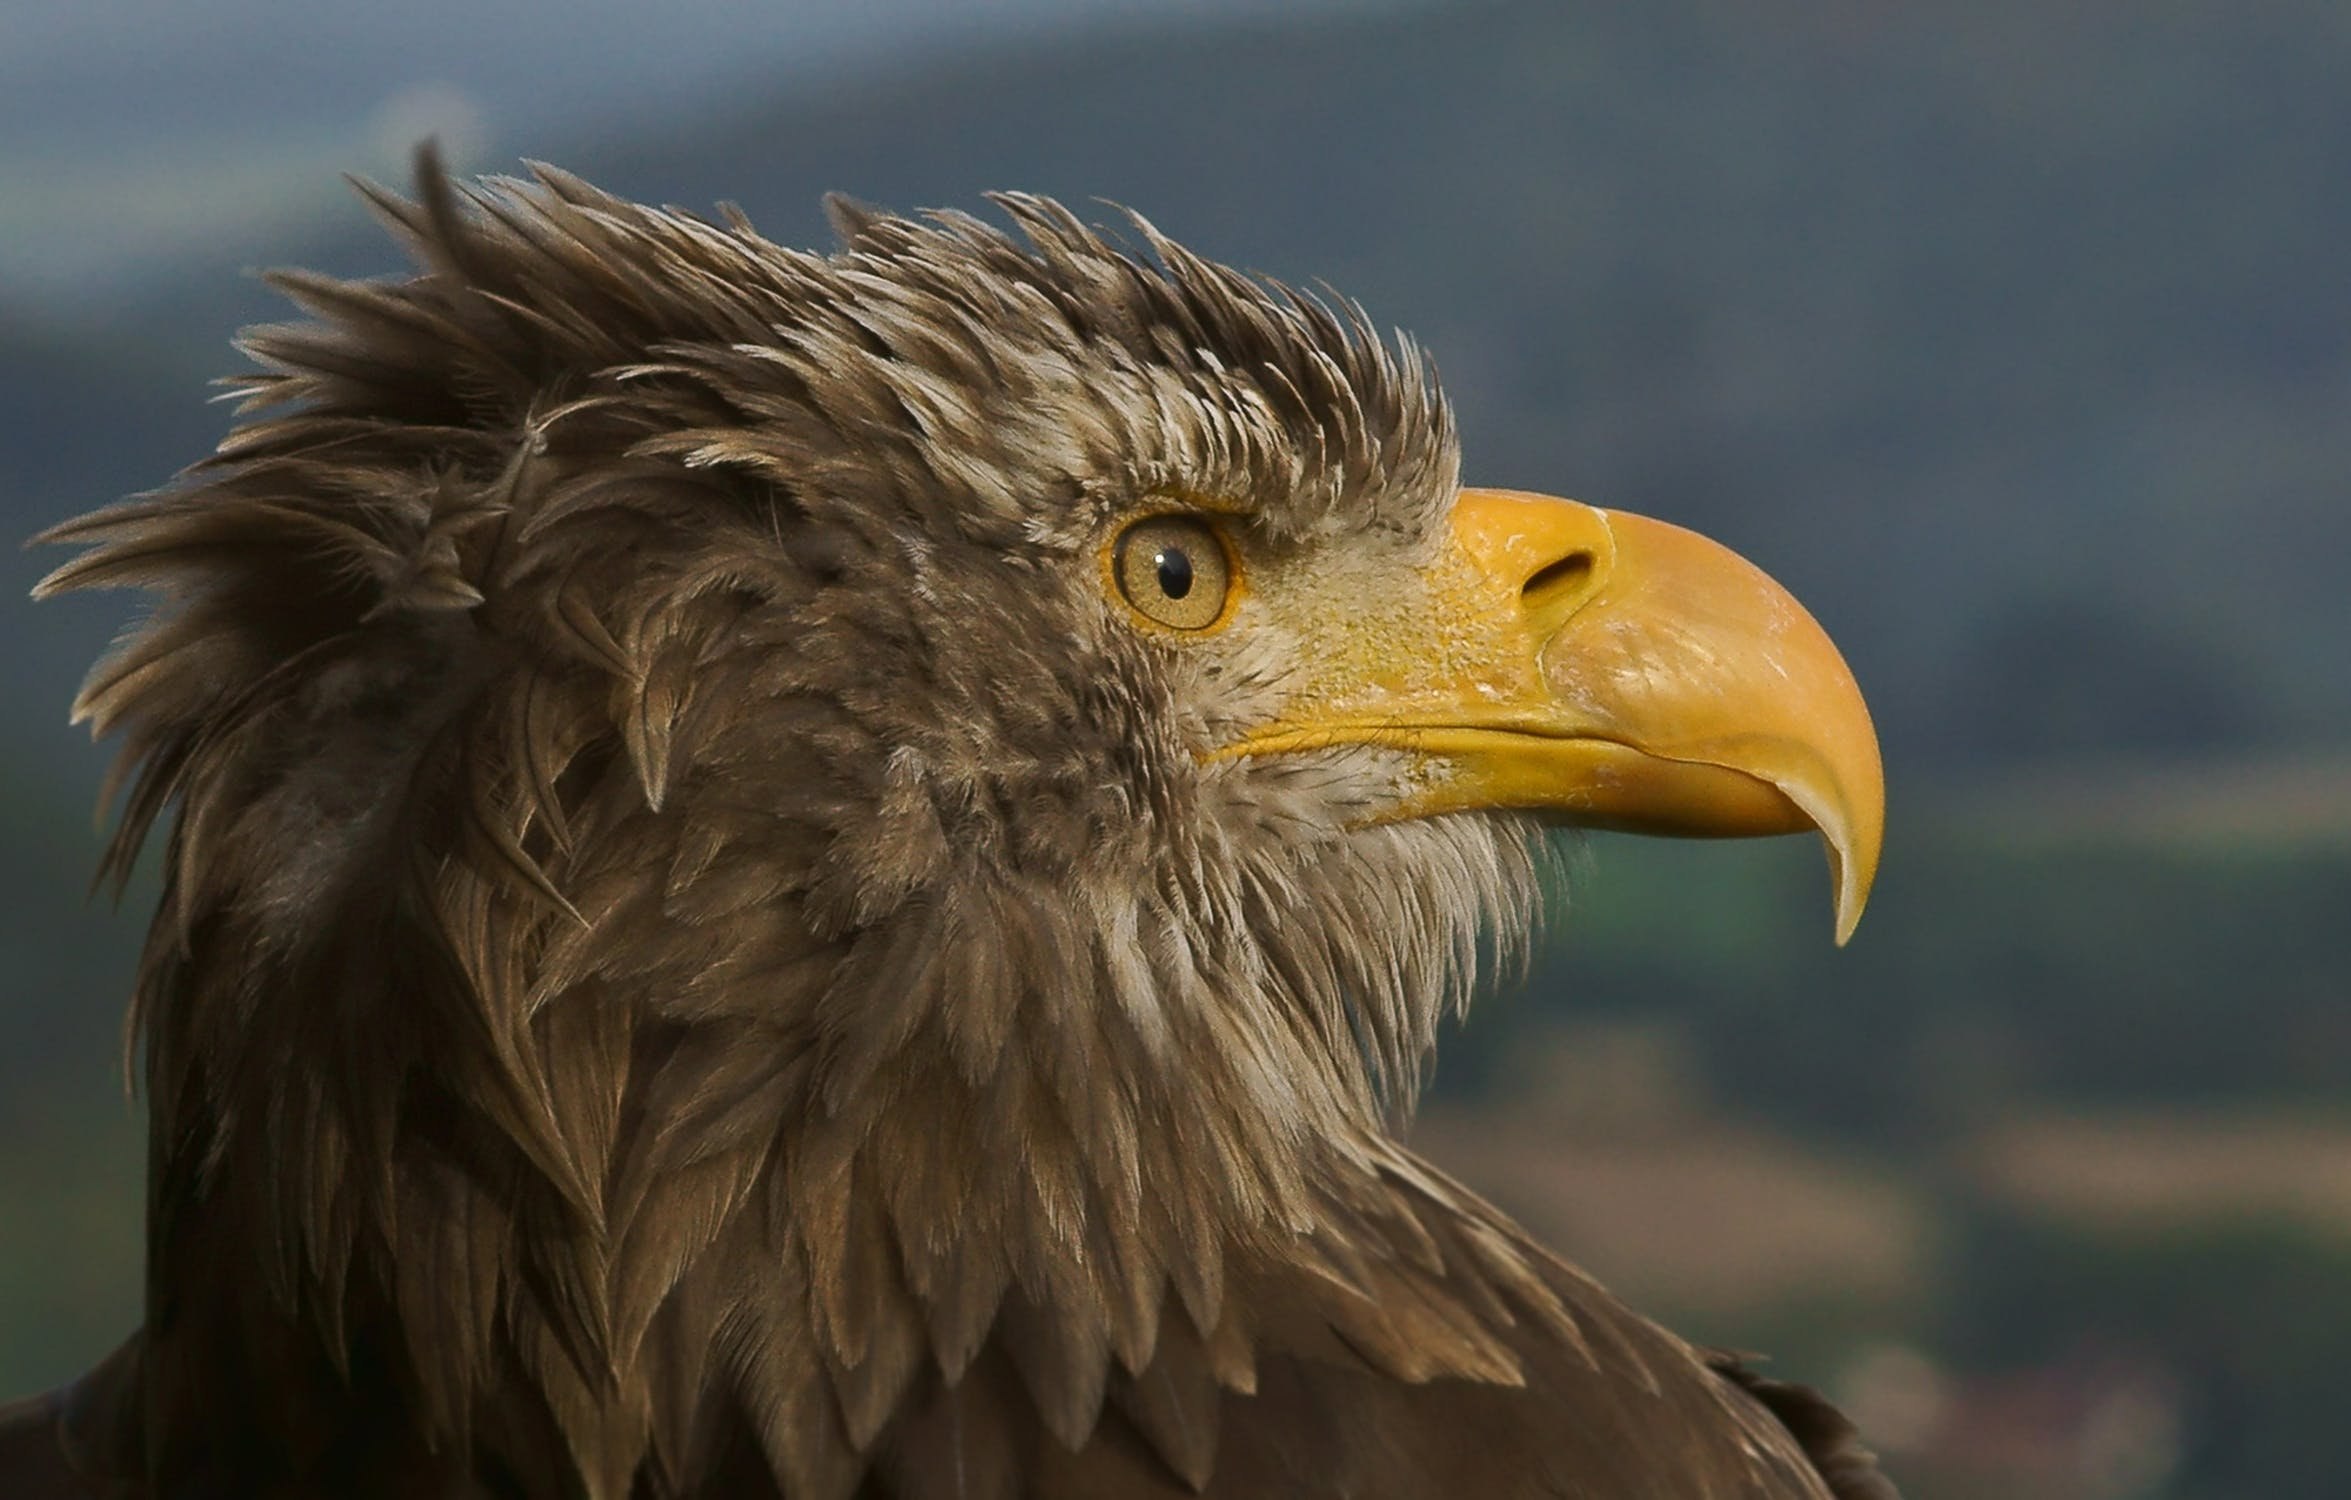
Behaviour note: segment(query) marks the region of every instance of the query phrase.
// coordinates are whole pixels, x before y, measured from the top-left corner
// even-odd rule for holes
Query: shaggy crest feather
[[[1450,1390],[1582,1381],[1606,1358],[1689,1371],[1647,1387],[1762,1432],[1760,1408],[1384,1137],[1382,1106],[1410,1098],[1441,1012],[1465,999],[1484,941],[1516,946],[1533,922],[1539,846],[1528,824],[1464,816],[1358,830],[1363,791],[1398,774],[1378,750],[1206,765],[1191,750],[1220,716],[1261,715],[1288,689],[1272,646],[1215,679],[1112,618],[1087,571],[1102,528],[1150,496],[1209,497],[1275,550],[1354,536],[1411,556],[1451,500],[1459,467],[1452,419],[1418,351],[1378,339],[1360,312],[1216,267],[1132,218],[1136,255],[1041,197],[997,198],[1013,229],[833,205],[844,247],[824,256],[771,245],[748,227],[627,204],[557,170],[460,188],[426,161],[415,201],[365,189],[420,265],[388,282],[273,275],[311,321],[250,331],[238,429],[173,487],[49,533],[84,550],[42,588],[148,588],[162,606],[91,674],[75,713],[124,743],[115,876],[168,815],[165,890],[133,1011],[153,1120],[148,1328],[126,1366],[144,1469],[297,1495],[332,1463],[389,1493],[957,1495],[1281,1488],[1288,1440],[1218,1434],[1243,1395],[1334,1422],[1299,1361]],[[1753,1486],[1802,1466],[1784,1433],[1725,1460]]]

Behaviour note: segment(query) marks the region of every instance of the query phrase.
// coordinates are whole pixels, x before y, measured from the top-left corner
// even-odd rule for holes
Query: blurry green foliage
[[[2041,842],[2000,830],[1905,830],[1898,820],[1880,881],[1855,940],[1841,951],[1827,943],[1830,897],[1817,850],[1796,839],[1761,845],[1684,845],[1601,837],[1569,883],[1569,897],[1538,982],[1493,1009],[1661,1013],[1685,1020],[1714,1088],[1743,1112],[1881,1143],[1917,1139],[1989,1117],[2022,1096],[2096,1104],[2185,1104],[2237,1099],[2340,1101],[2351,1067],[2343,914],[2351,911],[2351,848]],[[1473,1025],[1443,1049],[1443,1080],[1471,1088],[1503,1036]]]
[[[2351,1443],[2344,1442],[2342,1369],[2351,1344],[2351,1243],[2322,1239],[2290,1224],[2246,1222],[2124,1237],[2071,1231],[1989,1210],[1967,1215],[1938,1344],[1969,1369],[2031,1368],[2084,1355],[2157,1361],[2179,1384],[2182,1445],[2175,1494],[2181,1500],[2336,1500],[2351,1491]]]

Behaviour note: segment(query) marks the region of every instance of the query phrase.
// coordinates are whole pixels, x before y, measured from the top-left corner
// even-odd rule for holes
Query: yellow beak
[[[1381,822],[1475,808],[1538,810],[1579,825],[1688,836],[1746,836],[1817,830],[1826,842],[1836,894],[1837,941],[1850,936],[1875,875],[1883,829],[1883,775],[1874,731],[1856,682],[1825,632],[1781,586],[1730,550],[1674,525],[1537,495],[1470,489],[1456,499],[1444,553],[1421,580],[1407,616],[1332,611],[1324,624],[1363,638],[1333,651],[1317,684],[1276,723],[1229,748],[1228,755],[1277,753],[1352,742],[1409,750],[1421,764],[1414,792],[1378,818]]]

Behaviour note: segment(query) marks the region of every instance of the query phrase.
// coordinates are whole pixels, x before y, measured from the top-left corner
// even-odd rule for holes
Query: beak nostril
[[[1577,602],[1585,592],[1595,565],[1594,555],[1588,550],[1578,550],[1545,565],[1526,580],[1521,590],[1522,606],[1530,614],[1547,614]]]

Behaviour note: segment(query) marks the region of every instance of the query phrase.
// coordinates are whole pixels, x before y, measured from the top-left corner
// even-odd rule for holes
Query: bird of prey
[[[75,711],[125,747],[115,874],[159,821],[170,830],[132,1021],[151,1125],[144,1324],[91,1375],[0,1420],[0,1491],[33,1496],[902,1500],[1248,1497],[1874,1500],[1894,1492],[1830,1405],[1645,1321],[1390,1135],[1445,1014],[1534,921],[1549,824],[1719,835],[1821,832],[1845,930],[1876,867],[1883,793],[1874,733],[1846,665],[1809,615],[1751,564],[1676,526],[1536,495],[1461,487],[1455,422],[1423,355],[1346,304],[1210,264],[1137,218],[1105,231],[1038,196],[995,199],[1008,224],[835,205],[837,250],[785,249],[730,210],[712,220],[630,204],[556,170],[460,186],[426,159],[413,197],[367,190],[419,263],[398,280],[274,277],[308,319],[249,331],[240,425],[172,486],[50,532],[81,549],[43,588],[141,587],[161,602],[92,672]]]

